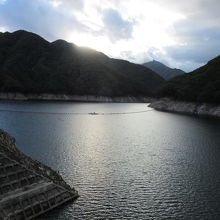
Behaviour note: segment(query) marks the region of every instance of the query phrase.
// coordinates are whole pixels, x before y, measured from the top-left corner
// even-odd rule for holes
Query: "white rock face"
[[[167,98],[163,98],[152,102],[149,106],[157,110],[162,111],[174,112],[181,113],[198,115],[209,116],[220,117],[220,104],[216,105],[208,104],[207,103],[199,104],[191,102],[187,102],[175,101]]]

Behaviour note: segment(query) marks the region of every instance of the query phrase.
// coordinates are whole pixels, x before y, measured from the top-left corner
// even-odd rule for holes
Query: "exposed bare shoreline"
[[[82,102],[117,102],[121,103],[125,102],[130,103],[147,103],[152,102],[152,98],[148,97],[134,97],[130,96],[126,97],[114,97],[102,96],[85,95],[83,96],[79,95],[75,95],[55,94],[32,94],[12,93],[0,93],[0,100],[18,100],[22,101],[33,100],[52,101],[63,101]]]
[[[155,100],[148,106],[151,107],[155,109],[156,110],[163,111],[180,113],[185,114],[195,115],[202,116],[207,116],[220,118],[220,104],[197,103],[191,102],[176,101],[168,98],[167,98],[162,98],[164,99]]]
[[[167,98],[157,99],[149,97],[130,97],[132,96],[124,97],[116,97],[100,96],[86,95],[82,96],[78,95],[53,94],[33,94],[11,93],[0,93],[0,100],[9,100],[28,101],[32,100],[45,101],[60,101],[83,102],[107,102],[112,103],[110,102],[121,103],[152,103],[148,106],[160,111],[174,112],[178,113],[203,116],[207,116],[216,117],[220,118],[220,104],[216,104],[200,103],[178,101]]]

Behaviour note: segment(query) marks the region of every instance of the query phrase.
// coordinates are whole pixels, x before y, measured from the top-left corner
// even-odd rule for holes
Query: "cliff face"
[[[33,219],[68,201],[78,198],[78,193],[65,182],[60,175],[47,166],[28,157],[18,150],[15,145],[15,139],[2,130],[0,130],[0,202],[0,219]]]
[[[149,106],[157,110],[162,111],[174,112],[179,113],[195,115],[204,116],[219,117],[220,119],[220,105],[214,105],[205,103],[201,104],[191,102],[187,102],[175,101],[171,99],[165,98],[158,100],[151,103]]]

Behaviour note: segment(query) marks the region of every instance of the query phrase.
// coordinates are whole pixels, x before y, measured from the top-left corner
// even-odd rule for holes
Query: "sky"
[[[111,57],[123,59],[136,63],[143,63],[153,60],[157,60],[173,68],[180,68],[187,72],[191,71],[205,64],[211,59],[220,55],[220,0],[112,0],[0,0],[0,32],[10,31],[11,32],[21,29],[37,33],[49,41],[53,41],[59,39],[63,39],[81,46],[89,47],[102,52]]]

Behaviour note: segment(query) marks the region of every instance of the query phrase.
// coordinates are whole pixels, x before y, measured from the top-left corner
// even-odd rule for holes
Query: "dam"
[[[19,151],[15,145],[15,139],[2,130],[0,130],[0,220],[15,219],[13,220],[33,219],[69,201],[76,199],[78,195],[77,191],[66,184],[60,175],[45,165],[33,160]]]

